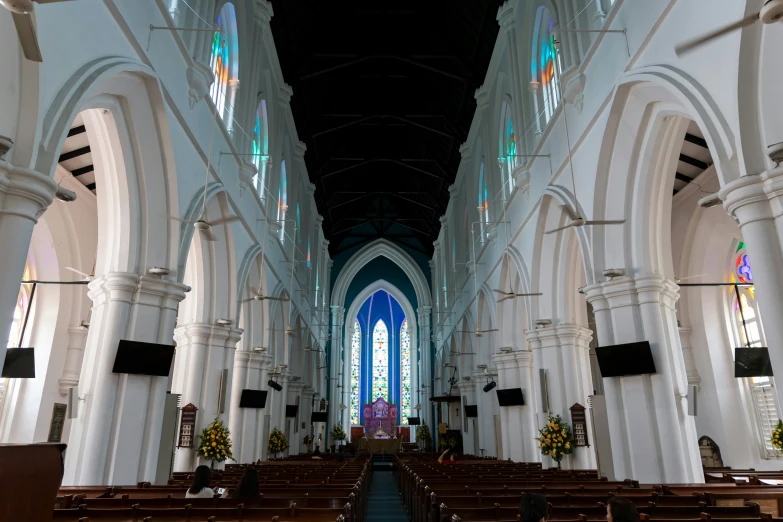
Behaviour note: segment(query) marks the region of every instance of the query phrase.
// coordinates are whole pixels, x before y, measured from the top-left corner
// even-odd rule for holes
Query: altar
[[[397,423],[397,406],[393,404],[389,404],[384,398],[380,397],[375,401],[364,406],[364,418],[365,436],[369,439],[384,438],[390,438],[395,432],[395,427]]]

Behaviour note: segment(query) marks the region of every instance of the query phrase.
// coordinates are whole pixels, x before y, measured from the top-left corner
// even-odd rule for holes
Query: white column
[[[289,446],[288,455],[296,455],[301,453],[302,441],[304,435],[296,421],[296,418],[289,418],[284,416],[284,424],[287,431],[285,432],[289,440]],[[287,395],[287,400],[286,405],[297,405],[297,397],[300,397],[300,409],[302,393],[305,387],[305,383],[301,381],[301,377],[297,376],[292,376],[289,380]]]
[[[775,376],[783,376],[783,321],[776,320],[776,316],[783,308],[783,250],[781,242],[783,231],[783,218],[780,217],[783,210],[783,166],[759,175],[745,176],[725,186],[719,193],[726,210],[738,224],[751,261],[752,275],[764,328],[765,337],[768,343],[770,359]],[[783,386],[775,386],[779,403],[783,404]]]
[[[689,327],[678,326],[679,335],[683,353],[683,357],[685,365],[687,381],[689,385],[694,384],[698,385],[701,381],[694,358],[691,340],[692,329]]]
[[[266,374],[272,361],[272,356],[265,353],[242,351],[237,351],[234,358],[234,371],[232,379],[232,384],[230,405],[229,426],[233,443],[233,451],[234,459],[240,463],[251,463],[262,457],[259,451],[258,439],[262,437],[263,418],[264,412],[268,411],[270,400],[268,395],[265,409],[248,409],[239,407],[242,390],[246,389],[255,390],[261,390],[266,388]]]
[[[345,309],[341,306],[332,305],[331,310],[332,334],[330,363],[329,364],[330,369],[329,374],[330,380],[326,382],[330,404],[328,415],[329,420],[328,427],[334,426],[339,420],[340,411],[339,410],[341,388],[336,387],[342,382],[337,378],[340,372],[348,373],[344,358],[344,345],[343,335],[345,315]],[[331,444],[331,440],[327,443]]]
[[[277,391],[270,388],[268,400],[268,405],[271,398],[271,408],[270,413],[271,417],[270,434],[275,427],[281,431],[285,432],[285,407],[287,399],[288,389],[291,372],[287,368],[282,370],[281,374],[275,378],[277,383],[282,386],[282,390]]]
[[[171,344],[178,304],[185,296],[187,286],[152,276],[140,276],[129,273],[107,273],[89,283],[89,297],[94,301],[79,385],[79,396],[86,398],[77,417],[72,422],[63,483],[78,485],[113,484],[132,484],[138,481],[155,481],[168,377],[159,377],[111,373],[120,339],[165,344]]]
[[[306,453],[306,446],[302,441],[306,435],[312,435],[312,428],[310,420],[313,409],[312,404],[315,391],[311,386],[305,386],[301,393],[301,398],[299,404],[299,426],[301,427],[302,423],[305,423],[305,428],[300,431],[299,440],[297,442],[300,453]],[[349,436],[351,434],[347,432]]]
[[[516,350],[509,353],[494,354],[493,361],[497,366],[499,375],[497,381],[499,389],[522,388],[525,401],[525,406],[500,407],[502,452],[503,458],[518,462],[531,462],[540,461],[541,457],[536,440],[537,434],[537,425],[535,415],[537,401],[535,399],[533,373],[533,355],[531,351],[523,350]],[[497,393],[493,390],[488,395]]]
[[[609,424],[615,477],[619,480],[633,478],[645,483],[682,483],[703,482],[703,476],[694,421],[692,417],[687,416],[686,389],[687,380],[676,321],[675,304],[679,296],[676,283],[656,274],[641,274],[634,278],[621,277],[587,286],[584,291],[595,312],[599,345],[604,346],[646,340],[650,342],[657,373],[653,375],[609,378],[603,378]]]
[[[52,201],[52,197],[57,185],[53,179],[38,172],[13,166],[0,158],[0,246],[0,265],[3,275],[0,279],[0,341],[4,348],[10,332],[11,320],[20,290],[20,282],[23,276],[34,225]],[[0,352],[0,369],[4,363],[5,351],[3,348]]]
[[[495,430],[494,409],[497,401],[495,389],[485,392],[483,391],[483,387],[486,383],[487,379],[483,371],[475,371],[472,376],[476,384],[476,404],[478,408],[478,446],[479,450],[484,449],[483,456],[497,456]],[[479,451],[479,457],[483,453]]]
[[[431,434],[435,435],[438,427],[433,425],[432,410],[432,405],[430,401],[432,394],[432,382],[431,338],[432,334],[431,325],[431,306],[419,306],[417,312],[418,316],[419,334],[418,338],[419,342],[419,361],[420,367],[419,378],[420,398],[422,423],[426,421],[430,429]]]
[[[59,390],[61,395],[66,396],[69,388],[78,387],[82,364],[83,354],[88,333],[88,329],[82,326],[68,328],[69,336],[69,341],[64,366],[59,382]]]
[[[230,408],[227,399],[222,406],[219,401],[221,376],[224,369],[228,369],[228,379],[224,384],[227,394],[231,395],[236,344],[241,338],[242,329],[219,326],[203,323],[192,323],[178,327],[173,334],[177,344],[176,366],[172,386],[172,392],[181,394],[181,402],[183,406],[191,403],[198,408],[195,430],[197,434],[218,416],[227,426],[231,425],[229,415]],[[176,448],[174,471],[191,471],[202,462],[197,455],[197,448],[200,440],[197,435],[193,448]],[[219,411],[223,405],[223,412]]]
[[[462,412],[460,430],[462,434],[463,444],[463,453],[468,454],[474,454],[474,436],[472,418],[466,418],[466,413],[464,410],[464,405],[476,405],[476,381],[469,375],[465,375],[457,386],[461,396],[463,399],[460,404],[460,411]],[[467,424],[467,431],[465,431],[465,424]]]
[[[590,412],[588,408],[588,397],[593,391],[589,357],[589,344],[592,338],[592,333],[589,329],[571,324],[554,325],[525,331],[530,347],[536,355],[536,371],[541,368],[548,370],[547,375],[549,398],[549,413],[560,416],[571,426],[570,408],[577,403],[586,408],[587,425],[591,426]],[[595,454],[592,448],[580,447],[574,449],[572,454],[564,459],[565,466],[572,469],[595,469],[596,465]],[[547,412],[540,412],[537,425],[542,426],[547,422]],[[536,374],[536,389],[541,389],[539,379]]]

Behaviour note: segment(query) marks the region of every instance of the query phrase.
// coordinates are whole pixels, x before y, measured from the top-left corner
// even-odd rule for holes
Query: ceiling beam
[[[684,140],[688,142],[699,146],[709,150],[709,147],[705,139],[686,132]]]
[[[696,159],[684,154],[679,154],[679,160],[685,163],[698,168],[702,170],[706,170],[709,166],[709,164],[703,161]]]
[[[70,137],[82,134],[86,132],[86,129],[84,125],[83,125],[71,128],[68,132],[67,137]]]
[[[75,177],[77,177],[94,171],[94,165],[87,165],[87,166],[75,169],[70,173]]]
[[[58,163],[61,163],[80,156],[88,154],[91,152],[89,145],[84,147],[77,149],[64,153],[59,156]]]
[[[689,183],[694,179],[690,177],[685,175],[678,172],[676,172],[675,177],[677,180],[682,181],[686,183]]]

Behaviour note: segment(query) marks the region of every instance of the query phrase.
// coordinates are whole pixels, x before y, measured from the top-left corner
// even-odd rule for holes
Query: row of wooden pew
[[[777,518],[782,511],[783,487],[769,486],[751,486],[735,482],[689,485],[642,485],[634,481],[610,482],[590,470],[566,470],[543,469],[539,463],[514,463],[499,461],[467,461],[454,465],[444,465],[422,455],[398,455],[393,465],[402,498],[412,522],[454,522],[513,521],[517,519],[521,495],[535,492],[545,496],[550,506],[549,520],[555,522],[590,522],[606,520],[606,502],[613,496],[621,496],[633,501],[643,521],[690,522],[702,521],[757,522],[763,519]]]
[[[229,522],[252,521],[363,522],[371,477],[370,459],[366,456],[354,459],[318,461],[293,459],[260,463],[252,466],[259,472],[260,497],[251,501],[229,498],[248,466],[228,465],[225,470],[215,471],[210,480],[210,488],[226,488],[227,494],[210,498],[184,498],[193,476],[189,473],[176,473],[165,487],[142,483],[129,486],[61,487],[54,511],[54,520],[70,522],[100,521],[123,522],[161,521],[170,522],[183,522],[224,521]]]

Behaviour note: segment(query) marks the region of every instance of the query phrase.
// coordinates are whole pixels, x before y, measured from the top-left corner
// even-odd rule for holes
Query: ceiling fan
[[[93,270],[89,275],[84,272],[71,267],[64,267],[65,269],[80,275],[84,278],[80,280],[83,281],[90,282],[94,280],[95,276],[94,275],[94,268],[93,266]]]
[[[685,41],[675,46],[675,53],[678,57],[688,53],[714,39],[730,33],[743,27],[748,26],[760,21],[764,24],[770,24],[783,21],[783,0],[767,0],[762,8],[760,12],[749,15],[737,21],[714,30],[696,38]]]
[[[450,355],[460,357],[458,356],[469,355],[475,355],[475,352],[465,352],[455,351],[457,352],[452,351],[451,353],[450,351]]]
[[[588,225],[619,225],[625,223],[625,219],[619,220],[587,220],[579,214],[579,208],[578,199],[572,156],[569,129],[567,115],[567,111],[564,105],[563,113],[565,134],[567,142],[569,167],[571,178],[574,198],[575,214],[569,207],[561,206],[567,213],[571,221],[566,225],[544,233],[549,234],[558,232],[567,228],[576,228]],[[558,83],[560,90],[560,95],[561,99],[565,99],[562,87]]]
[[[519,293],[509,290],[508,292],[498,289],[493,289],[493,291],[502,295],[503,297],[499,300],[511,299],[519,297],[536,296],[540,296],[544,294],[540,293]]]
[[[262,294],[260,287],[257,291],[254,291],[254,295],[250,298],[242,300],[243,302],[255,300],[256,301],[272,300],[273,301],[288,301],[288,297],[273,297]]]
[[[460,333],[467,334],[473,334],[477,337],[481,337],[483,335],[482,334],[491,332],[498,331],[498,329],[488,329],[486,330],[466,331],[460,331]]]
[[[21,46],[25,57],[29,60],[38,62],[42,62],[43,60],[38,42],[33,14],[35,6],[34,3],[45,4],[72,0],[0,0],[0,4],[11,12]]]
[[[682,277],[677,278],[676,276],[674,279],[675,283],[679,284],[680,282],[698,278],[708,275],[707,273],[703,273],[701,274],[693,275]]]

